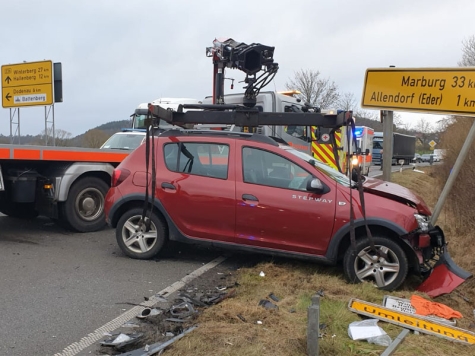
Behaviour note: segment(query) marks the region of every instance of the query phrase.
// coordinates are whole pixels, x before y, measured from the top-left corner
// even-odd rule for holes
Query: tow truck
[[[9,145],[0,145],[0,212],[13,218],[30,219],[40,215],[51,218],[60,225],[79,232],[88,232],[100,230],[106,225],[104,214],[104,198],[110,186],[111,176],[114,169],[128,154],[127,152],[103,149],[70,148],[46,146]]]

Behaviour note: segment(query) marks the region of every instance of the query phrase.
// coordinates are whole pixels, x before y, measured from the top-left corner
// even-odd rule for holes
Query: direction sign
[[[2,106],[5,108],[42,105],[52,105],[54,101],[53,88],[54,79],[53,78],[53,64],[51,60],[45,61],[21,63],[18,64],[4,65],[1,68],[2,96]]]
[[[437,143],[433,140],[432,139],[429,143],[429,145],[433,148]]]
[[[362,101],[362,107],[372,109],[382,109],[400,111],[409,111],[430,112],[444,114],[462,114],[475,117],[475,68],[459,68],[381,68],[367,69],[365,79]]]

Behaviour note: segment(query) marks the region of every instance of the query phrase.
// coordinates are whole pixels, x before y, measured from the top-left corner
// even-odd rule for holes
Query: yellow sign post
[[[47,105],[52,105],[54,101],[53,88],[54,79],[53,78],[53,64],[51,60],[45,61],[21,63],[17,64],[5,65],[1,67],[2,95],[2,106],[5,108],[11,108],[28,106]]]
[[[366,71],[361,107],[371,109],[381,109],[399,111],[424,112],[446,114],[459,114],[475,116],[475,69],[471,68],[373,68]]]
[[[447,339],[467,344],[475,344],[475,334],[471,332],[462,329],[438,322],[430,320],[422,316],[397,311],[372,303],[356,299],[351,299],[348,306],[349,310],[359,314],[367,316],[398,325],[408,329],[415,330]]]

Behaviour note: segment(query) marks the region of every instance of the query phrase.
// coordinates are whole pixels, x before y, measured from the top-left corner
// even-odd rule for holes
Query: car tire
[[[65,226],[69,226],[74,230],[81,232],[91,232],[100,230],[106,226],[104,207],[105,197],[109,188],[108,184],[101,179],[96,177],[84,177],[77,180],[71,187],[69,191],[67,200],[60,206],[61,211],[59,215],[61,220],[66,221]]]
[[[368,237],[356,241],[356,251],[350,246],[345,254],[343,262],[345,276],[350,283],[359,283],[365,281],[372,281],[379,289],[391,291],[398,288],[404,281],[407,275],[409,267],[407,257],[402,248],[395,242],[388,238],[382,237],[374,237],[373,241],[376,249],[382,251],[388,258],[387,260],[383,257],[378,256],[376,252],[372,251],[369,238]]]
[[[166,224],[156,213],[152,212],[150,218],[150,232],[144,232],[144,227],[140,225],[143,209],[139,208],[134,208],[124,213],[119,220],[116,229],[116,236],[117,242],[122,251],[128,256],[135,259],[139,259],[143,260],[150,259],[158,255],[165,245],[168,238],[168,232]]]

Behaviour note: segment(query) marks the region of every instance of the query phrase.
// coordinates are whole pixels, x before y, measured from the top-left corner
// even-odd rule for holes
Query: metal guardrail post
[[[317,294],[311,297],[312,304],[308,308],[308,314],[307,337],[307,354],[310,356],[318,356],[319,352],[319,324],[320,302],[320,298]]]

